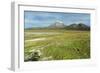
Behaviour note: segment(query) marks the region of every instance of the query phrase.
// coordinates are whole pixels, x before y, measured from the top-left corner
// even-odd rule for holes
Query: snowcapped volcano
[[[64,28],[65,26],[63,22],[58,20],[57,21],[50,25],[49,27],[52,28]]]

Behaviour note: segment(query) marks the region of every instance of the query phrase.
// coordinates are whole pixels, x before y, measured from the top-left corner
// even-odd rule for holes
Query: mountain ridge
[[[46,27],[33,27],[28,29],[60,29],[73,30],[90,30],[90,26],[85,25],[87,24],[81,23],[76,23],[78,24],[74,23],[73,23],[69,25],[65,25],[65,23],[61,21],[58,20],[48,26]]]

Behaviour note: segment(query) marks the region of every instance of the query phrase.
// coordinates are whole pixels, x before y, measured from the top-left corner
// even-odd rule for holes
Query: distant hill
[[[52,24],[49,26],[47,27],[50,28],[62,28],[66,27],[62,21],[56,21],[56,22]]]
[[[76,30],[90,30],[90,27],[82,23],[75,24],[74,22],[74,24],[70,24],[70,25],[65,27],[65,29],[69,29]]]

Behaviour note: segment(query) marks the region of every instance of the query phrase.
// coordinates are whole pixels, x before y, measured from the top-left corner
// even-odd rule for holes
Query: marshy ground
[[[48,30],[49,29],[45,30],[30,30],[26,29],[24,35],[24,40],[25,38],[24,45],[24,60],[27,61],[38,61],[53,60],[60,60],[75,59],[85,59],[90,58],[90,31],[82,31],[76,30],[78,31],[74,30]]]

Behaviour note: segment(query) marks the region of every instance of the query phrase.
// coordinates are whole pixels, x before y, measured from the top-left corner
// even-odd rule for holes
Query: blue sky
[[[90,26],[90,14],[84,13],[68,13],[54,12],[47,12],[33,11],[24,11],[24,23],[25,27],[24,28],[40,27],[45,27],[50,25],[57,21],[62,21],[65,25],[69,25],[73,23],[83,23],[89,26]]]

